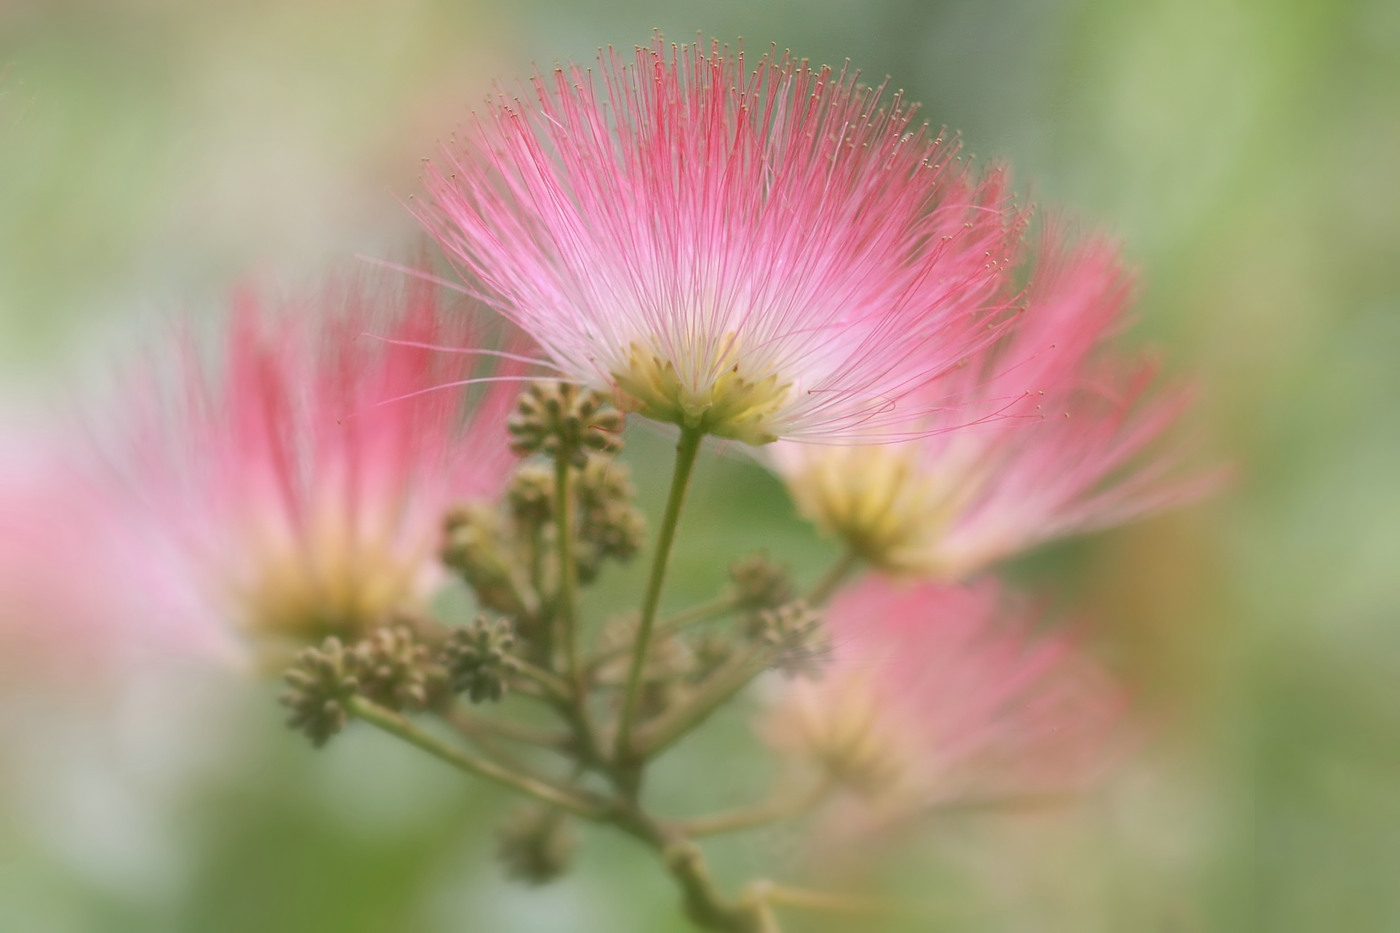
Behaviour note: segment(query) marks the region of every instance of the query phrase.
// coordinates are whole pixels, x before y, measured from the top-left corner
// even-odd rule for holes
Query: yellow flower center
[[[801,512],[828,533],[841,538],[868,563],[890,571],[940,573],[937,546],[947,527],[975,486],[970,477],[958,479],[930,473],[921,461],[918,443],[861,445],[805,450],[801,468],[788,478],[789,488]]]
[[[314,643],[331,634],[347,640],[358,638],[413,596],[417,577],[416,562],[406,561],[386,536],[368,535],[346,526],[346,522],[322,519],[303,535],[273,532],[265,528],[250,530],[245,540],[251,558],[243,575],[231,587],[235,611],[245,631],[260,642],[281,642],[293,645]]]
[[[626,365],[611,373],[619,389],[632,400],[635,410],[647,417],[759,446],[776,440],[774,420],[790,391],[790,383],[780,383],[775,373],[757,379],[748,377],[740,357],[737,335],[727,333],[717,346],[701,349],[697,341],[695,356],[702,356],[699,366],[686,366],[686,361],[667,358],[637,342],[631,344]],[[692,379],[683,378],[681,368],[700,374]]]

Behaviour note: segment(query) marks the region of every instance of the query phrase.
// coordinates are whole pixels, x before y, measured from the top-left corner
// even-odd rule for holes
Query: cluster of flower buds
[[[511,625],[504,620],[491,621],[482,615],[467,626],[454,629],[448,637],[443,654],[450,689],[457,694],[465,693],[473,703],[500,700],[506,691],[509,677],[518,670],[518,663],[514,657],[516,641]]]
[[[624,417],[597,394],[567,382],[536,381],[520,396],[516,410],[507,423],[512,440],[510,449],[523,456],[539,453],[551,458],[562,458],[578,469],[586,467],[588,453],[613,454],[621,449],[620,437]]]
[[[526,387],[509,421],[512,450],[521,455],[545,457],[524,460],[514,469],[507,486],[504,507],[479,501],[456,506],[445,518],[441,560],[471,586],[481,604],[515,619],[520,636],[535,646],[548,638],[539,630],[549,592],[558,587],[561,571],[557,563],[559,479],[561,469],[569,485],[568,502],[571,572],[582,584],[593,581],[607,561],[625,562],[637,554],[646,539],[645,519],[635,505],[635,492],[627,466],[613,457],[621,448],[622,415],[595,393],[565,383],[537,381]]]
[[[728,571],[731,583],[732,597],[738,609],[744,612],[753,612],[775,609],[792,601],[797,593],[788,567],[772,562],[766,553],[760,552],[730,563]]]
[[[521,549],[509,523],[492,504],[473,502],[457,506],[447,513],[443,523],[444,535],[440,556],[444,565],[459,575],[472,589],[481,605],[520,619],[532,618],[536,607],[528,599],[521,561]]]
[[[304,732],[316,747],[320,747],[345,727],[349,717],[346,701],[360,690],[355,654],[346,651],[340,640],[330,635],[319,648],[309,647],[302,649],[284,676],[290,688],[280,697],[280,702],[291,710],[287,723],[289,727]]]
[[[287,725],[305,733],[318,748],[346,726],[349,716],[347,701],[355,695],[392,712],[428,710],[445,706],[452,695],[465,694],[472,703],[499,700],[507,690],[510,678],[520,667],[514,655],[515,641],[509,623],[478,618],[466,626],[444,628],[434,623],[426,640],[407,624],[379,627],[349,647],[332,635],[319,646],[300,649],[285,675],[288,688],[279,701],[291,710]]]

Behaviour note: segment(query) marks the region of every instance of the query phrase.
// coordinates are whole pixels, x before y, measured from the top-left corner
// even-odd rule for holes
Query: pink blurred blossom
[[[830,665],[820,680],[798,680],[785,684],[760,726],[763,736],[780,751],[815,765],[863,800],[861,823],[895,819],[940,807],[1022,800],[1077,791],[1102,773],[1122,740],[1123,695],[1111,678],[1065,635],[1033,631],[1034,615],[1010,600],[989,580],[976,587],[953,587],[924,582],[906,587],[873,575],[837,594],[826,616],[834,647]]]
[[[11,469],[0,493],[0,514],[18,530],[0,548],[0,596],[8,639],[147,643],[158,650],[303,641],[332,633],[351,634],[394,609],[426,596],[440,575],[435,556],[443,512],[458,500],[497,495],[513,462],[503,424],[524,364],[512,359],[490,364],[482,330],[462,308],[443,309],[436,287],[419,280],[392,286],[348,278],[332,283],[315,299],[269,307],[247,291],[239,292],[215,352],[206,355],[190,335],[171,343],[93,422],[94,431],[58,444],[37,445],[28,467]],[[482,380],[469,404],[460,384]]]
[[[53,431],[8,426],[3,433],[4,463],[0,468],[0,679],[48,678],[57,670],[90,672],[118,657],[127,658],[145,653],[227,652],[232,647],[221,631],[202,624],[208,610],[200,605],[191,582],[171,573],[169,561],[182,559],[156,531],[157,524],[132,498],[94,481],[91,449]]]
[[[564,376],[617,395],[620,404],[654,418],[759,445],[781,437],[827,440],[898,430],[924,415],[925,404],[910,394],[995,337],[1006,316],[1005,271],[1018,251],[1024,214],[1009,199],[1004,171],[973,172],[959,156],[957,144],[929,131],[900,96],[860,85],[854,72],[814,68],[774,49],[755,63],[741,51],[702,45],[667,46],[659,36],[627,65],[616,51],[602,52],[596,72],[569,65],[533,78],[523,100],[505,93],[424,171],[429,199],[414,210],[483,295],[539,341]]]
[[[971,357],[953,377],[927,389],[920,436],[899,444],[837,448],[779,443],[770,458],[787,480],[802,511],[876,565],[888,570],[960,579],[990,564],[1050,539],[1118,524],[1196,498],[1217,484],[1221,475],[1183,470],[1181,451],[1166,447],[1166,436],[1190,403],[1190,392],[1179,385],[1162,384],[1151,360],[1126,358],[1111,346],[1131,296],[1131,283],[1112,245],[1097,238],[1074,246],[1053,223],[1046,230],[1016,325],[984,351]]]

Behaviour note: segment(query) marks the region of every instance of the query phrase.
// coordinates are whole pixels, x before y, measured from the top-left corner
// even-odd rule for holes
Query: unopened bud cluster
[[[430,646],[407,625],[390,625],[375,630],[348,648],[336,636],[329,637],[318,647],[302,648],[285,674],[288,689],[279,700],[291,710],[287,725],[304,733],[319,747],[344,728],[349,718],[349,699],[357,696],[393,712],[418,711],[444,706],[452,694],[466,693],[472,703],[498,699],[506,692],[509,676],[518,669],[511,653],[516,643],[507,623],[491,623],[481,617],[470,625],[451,629]]]
[[[522,569],[522,559],[512,528],[498,510],[485,503],[468,503],[452,509],[444,519],[444,540],[440,555],[444,565],[461,576],[474,592],[481,606],[512,616],[521,617],[530,615],[534,610],[523,597],[525,585]]]
[[[750,630],[757,641],[771,650],[771,667],[789,678],[800,676],[815,679],[819,678],[831,655],[831,641],[819,615],[814,612],[801,599],[777,608],[759,611]]]
[[[308,647],[300,651],[285,676],[289,688],[279,700],[291,710],[287,723],[289,727],[304,732],[316,747],[322,746],[345,726],[348,720],[346,701],[358,692],[359,686],[355,656],[346,650],[338,638],[331,636],[326,639],[320,648]]]
[[[734,602],[742,611],[756,611],[776,608],[793,600],[797,594],[787,566],[772,562],[766,553],[760,552],[732,563],[728,569]]]
[[[417,640],[407,626],[392,626],[376,630],[356,645],[353,654],[358,675],[360,692],[368,699],[391,710],[424,709],[440,694],[446,679],[445,672],[429,648]]]
[[[508,616],[536,662],[548,653],[550,601],[560,585],[559,538],[562,533],[571,537],[572,573],[581,584],[593,582],[607,561],[625,562],[637,554],[646,540],[646,522],[634,503],[635,493],[628,468],[610,456],[621,449],[622,416],[595,392],[567,384],[536,381],[523,393],[509,422],[513,450],[524,455],[540,455],[523,460],[511,474],[502,504],[472,502],[453,509],[445,519],[441,560],[473,589],[480,606]],[[567,480],[569,529],[560,530],[559,476]]]
[[[443,651],[449,686],[454,694],[466,694],[471,702],[499,701],[506,691],[509,676],[519,670],[519,663],[513,655],[517,643],[511,624],[504,620],[491,621],[482,615],[468,625],[452,630]]]
[[[580,581],[587,583],[593,580],[606,560],[626,562],[636,555],[645,542],[646,524],[641,512],[634,506],[635,492],[627,465],[608,459],[595,457],[590,459],[580,474],[578,483],[579,519],[579,548],[576,557]]]
[[[596,393],[569,383],[539,381],[532,384],[520,398],[515,412],[508,421],[512,450],[521,455],[540,453],[552,458],[562,457],[577,468],[584,468],[588,452],[612,454],[621,449],[620,437],[623,426],[623,415],[608,406],[603,398]]]

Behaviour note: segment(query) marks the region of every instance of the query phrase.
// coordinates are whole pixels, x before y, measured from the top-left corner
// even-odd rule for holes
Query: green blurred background
[[[902,86],[931,122],[959,130],[977,157],[1009,159],[1029,195],[1120,234],[1143,279],[1136,339],[1161,345],[1173,371],[1198,374],[1205,446],[1239,471],[1229,491],[1191,509],[1039,555],[1014,569],[1028,584],[1052,586],[1092,614],[1096,642],[1137,692],[1153,738],[1108,790],[1072,812],[938,826],[925,842],[866,868],[876,888],[945,897],[949,914],[909,929],[1121,931],[1400,930],[1400,355],[1400,5],[1392,1],[715,0],[685,4],[543,0],[497,5],[406,0],[5,2],[0,16],[0,414],[21,416],[79,392],[115,345],[138,346],[152,319],[218,306],[235,279],[311,283],[328,260],[405,254],[415,228],[399,201],[416,190],[417,162],[485,97],[490,80],[647,41],[654,26],[678,42],[703,33],[759,51],[771,43]],[[506,799],[363,730],[317,754],[278,727],[272,692],[199,667],[175,664],[96,710],[9,692],[0,788],[0,929],[23,931],[196,931],[681,930],[671,889],[642,851],[605,833],[586,833],[577,872],[538,892],[509,885],[492,864],[492,828]],[[709,459],[688,517],[673,598],[712,593],[727,557],[763,544],[812,575],[832,551],[795,521],[774,482],[746,463]],[[675,813],[748,799],[764,786],[741,715],[665,761],[656,793]],[[714,847],[725,879],[804,870],[801,837],[771,831]],[[654,506],[662,442],[643,434],[632,439],[641,482]],[[638,591],[636,572],[611,575],[613,594]]]

